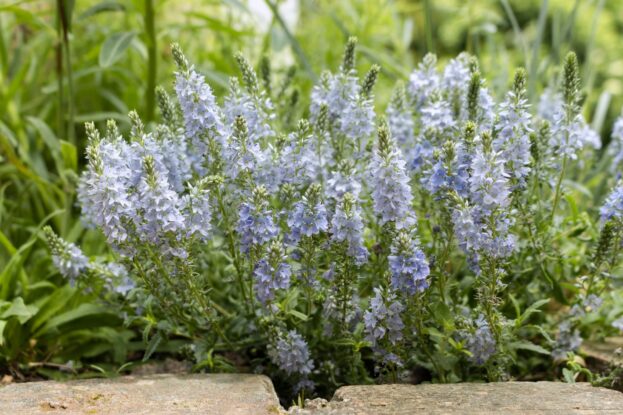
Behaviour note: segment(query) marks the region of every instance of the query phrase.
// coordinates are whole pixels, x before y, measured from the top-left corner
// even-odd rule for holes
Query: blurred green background
[[[405,79],[427,52],[435,52],[442,62],[465,50],[478,56],[489,86],[495,92],[506,88],[516,66],[526,66],[530,77],[529,90],[534,104],[545,85],[556,80],[559,62],[568,50],[575,50],[580,58],[587,103],[585,115],[607,143],[611,127],[623,104],[623,42],[623,9],[619,0],[292,0],[277,2],[270,0],[125,0],[117,1],[77,0],[0,1],[0,372],[14,377],[106,374],[118,369],[144,347],[139,336],[98,300],[95,293],[78,292],[54,272],[40,230],[44,224],[51,224],[62,237],[81,244],[89,254],[103,253],[104,245],[95,233],[85,230],[79,220],[75,200],[76,179],[84,162],[84,121],[117,120],[124,129],[128,127],[127,113],[135,108],[147,123],[158,119],[153,91],[157,84],[171,90],[174,66],[168,45],[176,40],[221,96],[227,86],[229,76],[238,73],[233,54],[240,50],[255,64],[265,55],[272,59],[274,71],[284,73],[295,65],[303,109],[311,86],[324,68],[337,68],[347,37],[359,37],[358,67],[362,72],[375,62],[382,66],[376,99],[383,110],[396,81]]]

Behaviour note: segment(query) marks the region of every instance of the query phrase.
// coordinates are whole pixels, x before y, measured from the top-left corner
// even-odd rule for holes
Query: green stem
[[[63,1],[61,0],[57,0],[58,13],[60,24],[62,31],[62,40],[65,51],[65,65],[67,69],[68,100],[67,104],[68,116],[68,123],[66,132],[68,141],[72,144],[76,146],[75,133],[75,101],[73,77],[71,51],[69,36],[69,17]]]
[[[6,42],[4,35],[3,23],[2,16],[0,16],[0,63],[3,73],[5,70],[8,77],[8,70],[9,66]],[[0,80],[2,80],[2,77],[0,77]]]
[[[426,33],[426,48],[428,53],[434,53],[433,33],[432,10],[431,0],[424,0],[425,19],[426,25],[425,23]]]
[[[153,0],[145,0],[145,9],[144,22],[147,41],[148,60],[147,71],[146,109],[145,114],[146,119],[148,122],[154,120],[155,102],[155,96],[157,69],[157,42],[155,28],[155,17]]]
[[[61,135],[65,133],[66,129],[64,121],[64,97],[63,74],[63,54],[62,31],[61,19],[59,14],[57,17],[57,30],[58,40],[55,47],[56,53],[56,67],[58,90],[58,102],[59,102],[57,110],[58,114],[58,134]]]
[[[415,319],[416,335],[419,340],[420,345],[423,352],[427,356],[439,378],[442,383],[446,383],[446,378],[444,370],[438,363],[429,348],[429,343],[424,331],[424,318],[422,311],[424,308],[422,301],[422,294],[416,294],[415,301],[408,299],[408,308],[412,308]]]
[[[444,250],[439,260],[438,267],[438,273],[437,284],[440,296],[442,303],[446,304],[445,288],[446,286],[446,276],[445,272],[444,267],[449,255],[452,239],[448,237],[445,244]]]
[[[562,168],[557,182],[552,210],[551,215],[550,222],[553,223],[558,204],[560,199],[561,187],[562,182],[564,177],[567,163],[567,157],[566,154],[563,158]]]
[[[304,248],[305,277],[306,283],[307,305],[307,314],[309,318],[312,314],[313,308],[313,299],[312,278],[316,277],[312,274],[313,266],[313,262],[315,254],[315,243],[311,237],[306,237],[305,241],[301,244]]]
[[[250,315],[253,315],[252,305],[247,295],[243,274],[243,270],[239,261],[239,257],[236,248],[234,238],[234,233],[229,218],[228,212],[224,205],[222,192],[217,187],[217,192],[216,197],[218,204],[226,229],[226,235],[228,243],[229,252],[232,259],[241,293],[246,308]]]

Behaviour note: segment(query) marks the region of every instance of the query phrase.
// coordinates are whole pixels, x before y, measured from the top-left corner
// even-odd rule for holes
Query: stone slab
[[[209,414],[228,415],[250,414],[255,415],[283,413],[270,380],[266,376],[237,374],[210,374],[206,375],[155,375],[142,377],[130,376],[111,379],[96,379],[62,382],[39,382],[12,384],[0,387],[0,414],[103,414],[127,415],[140,414]],[[599,414],[623,414],[623,394],[612,390],[594,387],[586,383],[568,384],[557,382],[509,382],[505,383],[485,383],[347,386],[338,389],[330,402],[320,399],[308,401],[305,409],[291,408],[287,413],[305,415],[341,414],[346,415],[424,414],[473,415],[506,414],[510,415]]]
[[[596,388],[586,383],[567,384],[558,382],[508,382],[506,383],[480,383],[401,385],[349,386],[338,389],[329,403],[319,405],[310,401],[312,409],[290,410],[294,414],[308,414],[381,415],[390,414],[394,415],[409,414],[487,415],[491,414],[522,415],[623,414],[623,393],[603,388]]]
[[[118,415],[151,414],[216,414],[220,415],[273,414],[281,413],[279,402],[269,378],[259,375],[233,374],[210,374],[206,375],[158,375],[143,377],[128,376],[110,379],[95,379],[61,382],[50,381],[12,384],[0,388],[0,414],[22,415],[45,414],[110,414]]]
[[[597,370],[603,370],[613,363],[618,364],[623,364],[623,358],[615,352],[619,349],[623,349],[623,336],[605,338],[603,342],[583,342],[580,352],[586,357],[587,363],[590,369]]]

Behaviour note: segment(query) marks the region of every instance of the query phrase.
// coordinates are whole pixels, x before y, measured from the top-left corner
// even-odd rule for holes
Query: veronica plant
[[[281,379],[291,393],[313,390],[325,395],[340,384],[388,379],[395,381],[419,367],[437,381],[508,379],[531,371],[524,360],[544,365],[578,346],[582,327],[572,309],[546,317],[538,312],[548,301],[585,308],[589,300],[593,311],[617,263],[622,232],[623,192],[618,184],[604,203],[600,218],[577,214],[566,185],[571,165],[585,161],[597,140],[581,115],[579,75],[574,54],[567,56],[559,89],[547,89],[537,112],[526,97],[526,72],[519,68],[509,89],[498,103],[489,90],[475,58],[463,53],[441,69],[433,55],[428,55],[408,79],[398,84],[384,118],[374,107],[374,86],[380,70],[375,65],[362,77],[355,71],[356,39],[349,40],[338,72],[325,72],[313,89],[308,110],[287,110],[288,102],[263,60],[261,81],[245,57],[236,56],[243,77],[231,79],[229,94],[220,100],[178,46],[174,44],[176,104],[161,87],[157,92],[164,123],[148,131],[134,112],[130,136],[122,137],[116,125],[110,121],[104,134],[88,123],[88,166],[80,178],[79,197],[85,223],[100,230],[136,285],[131,291],[150,299],[148,312],[161,321],[153,335],[187,337],[200,368],[214,351],[234,351],[251,368]],[[50,245],[58,268],[73,281],[94,270],[103,275],[77,247],[50,236]],[[558,259],[571,251],[574,256],[572,269]],[[576,230],[587,235],[581,240],[568,238]],[[292,116],[302,112],[310,117],[291,122]],[[561,286],[577,288],[565,294]]]

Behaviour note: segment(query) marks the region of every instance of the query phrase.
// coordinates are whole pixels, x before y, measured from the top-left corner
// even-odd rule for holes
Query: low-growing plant
[[[105,281],[106,275],[97,276],[97,284],[91,284],[87,290],[61,278],[57,281],[52,277],[58,272],[51,272],[49,256],[39,240],[41,226],[32,228],[30,238],[21,247],[14,247],[7,239],[3,239],[3,245],[11,255],[11,259],[0,273],[0,373],[11,376],[14,380],[27,380],[42,377],[59,378],[80,375],[98,375],[106,367],[117,367],[126,361],[134,333],[122,326],[123,320],[119,315],[120,307],[106,307],[100,299],[101,290],[96,288]],[[70,245],[50,233],[52,252],[64,252]],[[56,261],[64,261],[58,255]],[[70,261],[75,261],[76,257],[72,256]],[[116,284],[118,291],[121,284]],[[145,349],[139,345],[138,349]]]
[[[229,94],[219,104],[207,82],[174,44],[176,102],[160,87],[157,92],[163,123],[148,131],[135,112],[130,113],[132,128],[129,139],[122,137],[114,121],[108,123],[104,134],[88,123],[88,167],[81,177],[78,191],[84,222],[101,230],[137,287],[130,289],[121,268],[90,260],[76,247],[49,235],[55,262],[62,273],[86,288],[99,278],[113,288],[121,280],[146,327],[147,355],[169,336],[190,339],[184,351],[197,362],[196,369],[255,371],[270,374],[284,393],[312,391],[324,396],[341,384],[407,380],[445,382],[560,376],[555,361],[564,363],[568,352],[577,350],[583,337],[614,333],[622,311],[608,289],[615,278],[622,233],[623,188],[617,185],[597,213],[601,194],[611,185],[619,167],[623,120],[616,123],[612,146],[601,161],[594,151],[602,145],[581,114],[582,94],[576,54],[568,53],[559,76],[544,92],[537,107],[528,104],[525,71],[519,68],[508,91],[497,100],[488,90],[475,58],[463,53],[439,70],[435,56],[429,53],[405,83],[398,83],[384,117],[376,114],[372,99],[379,70],[374,64],[362,78],[355,70],[356,39],[349,39],[339,71],[324,73],[311,93],[310,107],[300,110],[288,98],[289,80],[272,79],[269,60],[264,60],[260,78],[242,55],[237,55],[243,81],[232,77]]]

